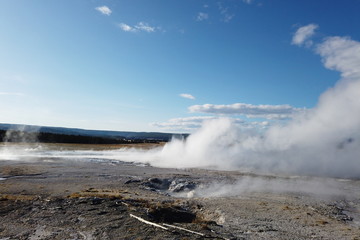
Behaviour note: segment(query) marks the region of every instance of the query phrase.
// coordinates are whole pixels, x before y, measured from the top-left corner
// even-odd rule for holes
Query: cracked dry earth
[[[250,191],[214,196],[196,195],[197,188],[215,181],[226,181],[231,182],[246,177],[244,173],[194,169],[183,170],[175,169],[163,169],[120,162],[99,162],[67,160],[55,159],[34,159],[30,161],[0,161],[0,239],[147,239],[360,239],[359,213],[360,209],[360,182],[355,180],[342,182],[343,186],[348,188],[349,196],[340,194],[333,197],[316,196],[309,193],[294,192]],[[133,216],[159,225],[155,227]],[[258,175],[251,175],[254,179],[266,177]]]

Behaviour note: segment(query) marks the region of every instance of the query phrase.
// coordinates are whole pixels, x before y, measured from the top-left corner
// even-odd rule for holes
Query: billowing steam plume
[[[165,145],[163,149],[151,152],[143,153],[139,152],[125,153],[120,156],[123,160],[147,162],[155,166],[168,167],[206,167],[224,169],[238,169],[263,172],[343,177],[360,177],[360,43],[346,37],[329,37],[315,47],[315,52],[321,56],[324,66],[329,69],[341,72],[341,78],[333,88],[329,89],[320,96],[316,107],[305,113],[300,113],[285,125],[273,126],[263,133],[244,132],[228,119],[219,119],[206,122],[202,127],[185,141],[175,140]]]
[[[341,78],[334,87],[327,90],[321,95],[315,108],[307,111],[300,111],[285,125],[273,125],[263,132],[259,133],[255,131],[244,131],[230,119],[222,118],[205,122],[201,128],[184,140],[175,139],[161,148],[146,151],[122,149],[118,150],[98,153],[79,153],[79,157],[84,158],[88,154],[92,158],[108,159],[145,163],[160,167],[197,167],[233,170],[252,171],[266,173],[325,176],[349,178],[360,178],[360,43],[347,37],[329,37],[317,45],[313,45],[315,51],[321,58],[325,67],[341,73]],[[308,39],[314,33],[311,32],[301,39]]]

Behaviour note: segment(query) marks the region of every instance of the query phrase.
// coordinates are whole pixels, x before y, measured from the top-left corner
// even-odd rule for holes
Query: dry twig
[[[163,225],[169,227],[174,228],[185,231],[190,233],[195,234],[202,236],[205,236],[205,234],[197,232],[190,230],[180,227],[176,226],[163,223]]]
[[[150,225],[166,230],[167,230],[169,229],[165,227],[160,225],[146,220],[140,217],[136,216],[132,214],[130,214],[130,217],[132,217],[146,224]]]

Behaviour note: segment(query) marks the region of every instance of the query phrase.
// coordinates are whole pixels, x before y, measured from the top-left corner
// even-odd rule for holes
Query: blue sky
[[[339,73],[324,68],[321,59],[313,50],[317,43],[330,36],[348,36],[355,40],[360,40],[360,0],[339,1],[315,0],[226,0],[208,1],[180,0],[176,1],[160,0],[71,0],[55,1],[1,0],[0,11],[0,122],[98,129],[139,131],[190,132],[199,126],[203,120],[226,116],[233,118],[240,124],[259,127],[288,119],[291,113],[313,108],[317,103],[319,95],[334,84],[339,78]],[[314,31],[307,36],[312,38],[297,44],[292,41],[299,28],[305,26],[315,26]]]

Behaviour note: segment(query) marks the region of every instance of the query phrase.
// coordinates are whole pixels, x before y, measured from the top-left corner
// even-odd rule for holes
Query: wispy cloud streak
[[[157,127],[164,130],[177,131],[184,132],[189,131],[191,132],[200,128],[201,128],[204,123],[208,121],[212,121],[216,120],[221,119],[221,117],[213,116],[193,116],[195,117],[175,118],[171,119],[165,122],[160,122],[152,123],[151,126]],[[232,123],[237,125],[243,129],[261,129],[269,127],[270,125],[269,121],[249,122],[239,118],[231,118]]]
[[[312,45],[312,41],[310,39],[315,33],[315,31],[318,27],[318,25],[314,24],[310,24],[299,28],[298,29],[293,36],[292,40],[292,44],[295,45],[302,46],[300,45],[307,44],[305,45],[310,46]]]
[[[228,105],[218,105],[210,104],[198,105],[194,105],[189,107],[189,111],[193,113],[195,112],[202,113],[206,113],[224,115],[244,115],[250,118],[255,118],[280,119],[290,118],[296,113],[304,109],[295,108],[289,105],[256,105],[241,103],[235,103]]]
[[[220,1],[218,4],[218,6],[219,10],[221,15],[222,15],[222,19],[221,19],[222,21],[227,23],[228,22],[232,20],[235,16],[234,14],[229,13],[229,9],[228,7],[224,7]]]
[[[148,23],[144,22],[139,22],[139,23],[133,26],[131,26],[127,24],[123,23],[119,23],[118,26],[120,29],[126,32],[145,32],[150,33],[154,32],[159,29],[161,28],[157,27],[154,27],[149,25]]]
[[[198,20],[196,21],[203,21],[208,19],[209,17],[209,15],[208,14],[203,12],[199,12],[196,19]]]
[[[112,12],[112,10],[108,7],[104,5],[105,6],[100,6],[95,8],[95,9],[104,15],[110,16]]]
[[[183,94],[179,94],[180,97],[192,100],[195,100],[196,99],[193,95],[185,93],[181,93]]]

